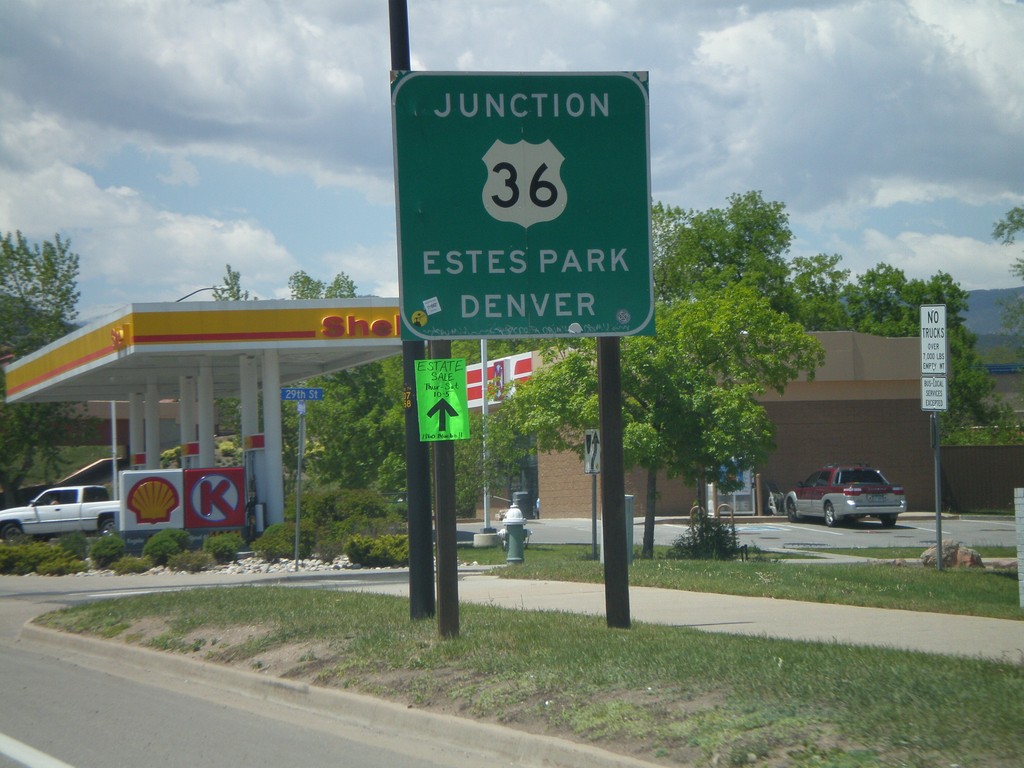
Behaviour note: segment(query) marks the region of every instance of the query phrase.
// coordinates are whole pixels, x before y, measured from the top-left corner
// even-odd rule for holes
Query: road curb
[[[206,698],[217,695],[222,704],[224,693],[307,712],[388,740],[415,740],[418,745],[434,744],[450,752],[455,745],[480,764],[553,767],[558,768],[655,768],[656,764],[582,744],[502,726],[423,710],[361,694],[323,688],[151,649],[44,628],[29,622],[22,626],[18,641],[67,660],[69,653],[95,662],[106,672],[137,681],[140,673],[146,675],[146,682],[157,683],[156,677],[173,681],[176,688]]]

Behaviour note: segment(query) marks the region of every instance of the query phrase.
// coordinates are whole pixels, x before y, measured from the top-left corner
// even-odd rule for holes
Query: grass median
[[[1020,733],[1024,732],[1024,666],[884,649],[707,634],[685,628],[636,624],[629,630],[609,630],[603,618],[463,604],[459,638],[440,640],[434,621],[410,621],[406,598],[268,586],[194,590],[95,602],[40,617],[43,624],[327,686],[363,692],[408,704],[591,743],[665,765],[753,765],[775,768],[954,765],[1005,768],[1020,765]],[[915,593],[910,604],[920,604],[929,591],[956,613],[976,590],[973,579],[1009,582],[1006,576],[978,573],[963,581],[960,574],[890,566],[811,566],[765,562],[725,563],[656,560],[635,562],[630,572],[634,584],[660,581],[693,589],[697,583],[748,583],[761,590],[787,588],[817,600],[824,588],[799,571],[820,572],[844,583],[841,602],[868,604],[852,593],[877,591],[881,579],[923,578],[893,593]],[[518,576],[592,579],[601,569],[582,549],[529,547],[526,565],[502,570]]]
[[[910,550],[875,550],[860,556],[880,558],[874,563],[811,565],[776,561],[770,553],[757,553],[746,561],[681,560],[664,558],[664,549],[656,549],[653,560],[634,559],[629,571],[630,585],[794,600],[1023,620],[1016,569],[946,569],[942,571],[899,563],[901,559],[911,560]],[[504,577],[599,583],[603,582],[603,566],[591,558],[591,548],[577,545],[529,545],[522,564],[500,570]],[[463,559],[488,564],[505,562],[501,549],[462,551]],[[1007,548],[989,548],[982,556],[1007,557]]]

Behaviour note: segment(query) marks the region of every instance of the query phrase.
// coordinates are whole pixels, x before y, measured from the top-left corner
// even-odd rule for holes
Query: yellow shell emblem
[[[129,493],[126,502],[127,509],[135,514],[138,523],[161,523],[170,521],[171,513],[180,505],[176,489],[168,482],[161,478],[149,478],[135,485]]]

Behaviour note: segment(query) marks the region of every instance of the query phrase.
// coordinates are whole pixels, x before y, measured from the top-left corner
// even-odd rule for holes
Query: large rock
[[[950,539],[943,539],[942,544],[942,564],[944,568],[967,567],[984,567],[982,559],[978,552],[965,546],[961,543]],[[934,546],[924,552],[920,558],[922,565],[936,567],[936,547]]]

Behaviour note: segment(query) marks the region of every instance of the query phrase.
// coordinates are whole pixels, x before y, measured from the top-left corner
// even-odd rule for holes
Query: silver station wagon
[[[871,516],[879,519],[884,527],[895,526],[898,514],[907,511],[904,487],[891,484],[879,470],[863,465],[849,465],[831,464],[813,473],[787,494],[785,504],[786,512],[790,521],[797,522],[803,517],[823,518],[826,524],[831,527],[839,524],[844,520]]]

